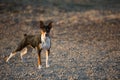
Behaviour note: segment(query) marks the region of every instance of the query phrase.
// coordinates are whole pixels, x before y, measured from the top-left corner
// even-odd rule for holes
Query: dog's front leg
[[[50,50],[46,50],[46,67],[49,67],[49,58]]]
[[[38,69],[41,69],[42,68],[41,63],[41,49],[38,48],[37,50],[38,52]]]

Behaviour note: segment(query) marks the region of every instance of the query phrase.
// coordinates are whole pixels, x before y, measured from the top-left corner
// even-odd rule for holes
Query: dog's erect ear
[[[48,25],[51,30],[52,27],[52,23],[54,22],[50,22]]]
[[[44,26],[44,25],[43,21],[40,21],[40,28],[43,28]]]

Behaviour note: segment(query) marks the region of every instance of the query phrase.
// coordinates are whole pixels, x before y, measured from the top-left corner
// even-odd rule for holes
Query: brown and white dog
[[[23,59],[23,54],[24,56],[27,52],[27,47],[28,45],[32,46],[32,47],[37,49],[38,57],[38,68],[41,69],[42,68],[41,65],[41,50],[44,50],[42,49],[46,50],[46,67],[49,67],[48,59],[50,52],[51,42],[50,35],[49,34],[52,27],[52,23],[51,21],[48,25],[44,25],[43,21],[40,21],[40,34],[38,35],[30,35],[24,34],[24,38],[17,47],[10,55],[7,59],[6,62],[8,62],[10,58],[14,56],[15,55],[17,51],[21,51],[21,55],[20,53],[22,61]]]

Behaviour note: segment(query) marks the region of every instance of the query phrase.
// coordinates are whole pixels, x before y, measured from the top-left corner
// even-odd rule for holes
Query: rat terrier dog
[[[23,59],[23,54],[24,56],[27,52],[27,47],[28,45],[32,46],[32,47],[37,49],[38,57],[38,68],[41,69],[41,50],[44,50],[42,49],[46,50],[46,67],[49,67],[48,59],[50,52],[51,43],[50,36],[49,34],[52,27],[52,23],[51,21],[48,25],[44,25],[43,21],[40,21],[40,34],[38,35],[30,35],[24,34],[24,38],[20,43],[17,48],[13,51],[7,59],[6,62],[8,62],[10,58],[14,56],[15,55],[17,51],[21,51],[21,54],[20,54],[22,61]]]

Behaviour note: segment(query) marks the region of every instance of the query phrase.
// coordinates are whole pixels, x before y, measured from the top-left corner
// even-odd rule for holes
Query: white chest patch
[[[50,38],[48,37],[43,38],[42,36],[41,41],[42,41],[41,46],[42,49],[49,49],[51,44],[50,43]]]

